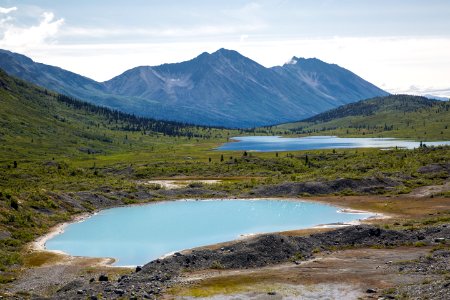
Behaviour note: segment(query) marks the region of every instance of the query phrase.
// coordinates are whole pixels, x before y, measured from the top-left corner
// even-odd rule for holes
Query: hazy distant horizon
[[[130,0],[125,3],[117,1],[86,1],[68,2],[44,0],[5,0],[0,7],[0,48],[24,54],[36,61],[61,67],[99,81],[107,80],[133,67],[144,65],[156,65],[190,60],[205,51],[211,53],[220,48],[232,49],[267,67],[284,64],[293,56],[309,58],[315,57],[326,62],[340,65],[385,90],[392,93],[429,94],[450,97],[450,53],[450,2],[441,0],[423,1],[416,0],[382,1],[355,0],[339,1],[326,0],[314,1],[273,0],[257,1],[232,0],[225,3],[209,1],[156,1]]]

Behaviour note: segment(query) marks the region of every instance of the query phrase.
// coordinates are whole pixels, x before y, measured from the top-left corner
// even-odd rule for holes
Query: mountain
[[[134,99],[131,97],[122,97],[106,93],[104,84],[61,68],[35,62],[29,58],[23,55],[0,49],[0,68],[7,72],[8,74],[50,90],[71,96],[94,104],[108,107],[122,111],[146,116],[142,114],[138,112],[149,104],[143,99]]]
[[[27,57],[4,50],[0,51],[0,66],[10,74],[39,85],[96,104],[143,116],[199,124],[232,127],[247,127],[268,125],[302,119],[341,105],[376,96],[388,95],[387,93],[347,70],[335,65],[325,63],[317,59],[304,59],[295,57],[288,63],[282,66],[267,68],[232,50],[221,49],[211,54],[204,53],[189,61],[152,67],[144,66],[133,68],[108,81],[101,83],[62,69],[34,62]]]
[[[298,83],[301,83],[313,91],[313,95],[317,95],[323,98],[329,105],[329,107],[334,107],[364,99],[370,98],[374,95],[387,95],[388,93],[382,91],[377,87],[371,84],[359,77],[355,74],[335,64],[328,64],[316,58],[309,59],[293,57],[290,62],[281,67],[274,67],[286,80],[293,79]]]
[[[209,137],[215,133],[212,129],[172,122],[155,120],[139,117],[80,101],[36,86],[8,75],[0,69],[0,162],[13,159],[28,159],[34,157],[48,157],[53,154],[71,158],[98,153],[105,154],[120,151],[141,148],[148,150],[159,143],[164,143],[163,136]]]
[[[422,96],[427,98],[430,99],[438,100],[443,101],[449,101],[450,99],[450,97],[444,97],[431,94],[423,94]]]
[[[23,55],[4,50],[0,50],[0,68],[7,72],[9,74],[31,83],[33,83],[51,90],[79,97],[80,98],[89,98],[98,91],[102,91],[102,84],[90,79],[66,70],[56,67],[35,62],[29,58]]]
[[[378,97],[349,104],[330,110],[298,122],[283,124],[273,128],[277,130],[286,130],[300,134],[343,135],[347,135],[356,136],[360,135],[411,138],[426,140],[433,139],[446,140],[450,140],[450,131],[449,127],[450,123],[450,102],[429,99],[421,96],[401,95],[392,95],[384,97]]]
[[[446,101],[450,100],[450,88],[425,88],[412,85],[406,90],[402,90],[398,92],[401,94],[406,94],[422,96],[431,99]]]

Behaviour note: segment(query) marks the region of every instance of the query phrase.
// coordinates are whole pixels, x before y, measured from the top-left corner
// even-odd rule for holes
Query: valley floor
[[[139,289],[136,295],[169,299],[185,299],[211,297],[215,299],[292,299],[300,297],[307,299],[333,298],[364,299],[383,297],[394,297],[443,299],[450,287],[449,274],[450,259],[449,236],[443,232],[444,236],[440,237],[438,242],[432,239],[423,242],[405,239],[407,242],[389,245],[376,245],[364,243],[358,247],[346,246],[321,248],[313,251],[313,255],[264,266],[232,268],[203,268],[183,271],[177,275],[164,280],[149,276],[148,282],[157,281],[156,285],[148,287],[148,295]],[[55,297],[73,297],[83,299],[89,296],[86,284],[91,288],[93,295],[114,295],[118,297],[131,286],[124,285],[118,288],[117,283],[120,278],[134,278],[135,269],[112,267],[108,265],[109,259],[102,259],[75,257],[44,251],[30,250],[24,257],[27,267],[16,281],[6,287],[2,295],[8,298],[30,298],[34,296]],[[391,218],[366,221],[384,229],[413,231],[420,228],[429,228],[433,232],[450,227],[450,199],[430,196],[431,192],[448,192],[449,186],[448,182],[443,185],[430,187],[422,187],[402,196],[325,196],[313,200],[360,210],[366,210],[386,214]],[[287,237],[309,236],[314,233],[335,230],[330,228],[321,228],[280,233]],[[211,251],[218,251],[224,247],[233,247],[234,242],[207,247]],[[109,282],[97,282],[101,274],[107,274]],[[251,245],[256,238],[250,238],[243,242]]]

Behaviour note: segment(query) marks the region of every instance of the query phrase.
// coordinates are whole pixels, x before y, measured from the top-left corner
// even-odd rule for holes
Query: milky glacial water
[[[60,250],[71,255],[95,257],[110,257],[118,259],[115,265],[141,265],[169,253],[185,249],[238,239],[243,235],[291,230],[311,227],[321,224],[352,221],[369,217],[368,213],[341,213],[337,207],[316,203],[291,200],[262,199],[244,200],[240,199],[228,200],[210,199],[212,200],[185,200],[161,202],[138,206],[122,207],[104,210],[80,222],[71,224],[62,233],[47,241],[46,248],[52,250]]]
[[[316,136],[293,138],[288,138],[277,136],[245,136],[243,137],[233,137],[231,142],[225,144],[217,148],[217,150],[250,151],[264,152],[285,151],[307,150],[328,149],[351,148],[391,148],[395,147],[411,149],[420,147],[420,141],[405,140],[390,138],[343,138],[332,136]],[[450,145],[450,141],[435,141],[433,142],[423,142],[428,146]]]

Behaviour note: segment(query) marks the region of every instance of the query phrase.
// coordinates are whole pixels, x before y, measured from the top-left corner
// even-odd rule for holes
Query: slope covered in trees
[[[402,95],[392,95],[384,97],[378,97],[349,104],[325,112],[299,122],[283,124],[272,128],[276,131],[285,131],[286,133],[323,135],[356,136],[362,135],[373,136],[410,138],[425,140],[450,139],[450,131],[448,127],[450,120],[450,102],[446,101],[431,100],[420,96]]]
[[[27,156],[31,153],[38,154],[46,154],[67,152],[68,156],[81,154],[106,153],[132,147],[147,147],[163,136],[197,138],[208,138],[215,134],[221,134],[220,130],[174,122],[160,121],[141,117],[90,104],[70,97],[45,90],[18,79],[9,76],[0,69],[0,151],[5,159],[13,154]]]
[[[432,100],[421,96],[399,95],[393,95],[391,96],[374,98],[342,106],[317,115],[313,117],[303,120],[307,122],[327,122],[335,119],[353,116],[368,116],[380,113],[406,113],[417,112],[422,109],[426,109],[438,106],[446,106],[442,101]]]

